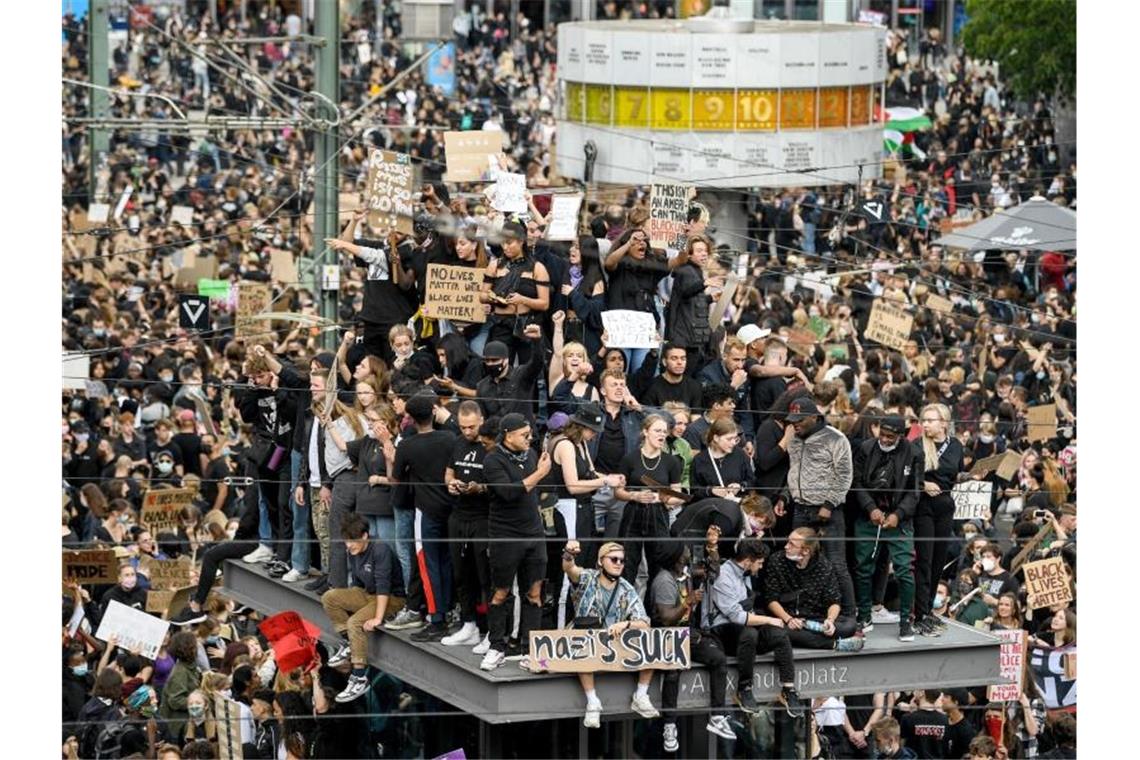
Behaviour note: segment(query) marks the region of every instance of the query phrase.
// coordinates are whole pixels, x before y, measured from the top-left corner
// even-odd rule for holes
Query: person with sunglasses
[[[575,559],[581,550],[578,540],[567,541],[562,553],[562,568],[572,585],[576,605],[575,628],[606,628],[614,637],[631,628],[650,628],[650,621],[641,599],[634,586],[622,576],[626,560],[624,546],[615,542],[606,542],[599,551],[596,569],[583,569],[577,565]],[[583,724],[588,728],[599,728],[603,706],[595,690],[594,673],[579,673],[579,678],[587,703]],[[645,669],[638,672],[638,684],[629,709],[646,718],[657,718],[659,713],[650,700],[648,689],[654,674],[653,669]]]

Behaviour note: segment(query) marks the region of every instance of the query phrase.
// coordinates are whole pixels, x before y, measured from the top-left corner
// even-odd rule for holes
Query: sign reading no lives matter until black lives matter
[[[484,306],[479,299],[479,294],[482,287],[484,274],[482,270],[470,267],[435,264],[429,264],[427,270],[427,282],[423,314],[429,318],[481,323],[487,321]]]
[[[648,669],[687,670],[690,666],[690,629],[686,627],[630,628],[615,636],[605,629],[531,631],[530,648],[532,661],[540,670],[556,672],[635,671]]]

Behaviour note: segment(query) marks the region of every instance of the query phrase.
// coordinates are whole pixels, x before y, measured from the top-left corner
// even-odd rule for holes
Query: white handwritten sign
[[[647,228],[649,234],[651,247],[676,250],[680,250],[684,244],[691,186],[683,184],[654,182],[651,187],[650,200],[650,215]]]
[[[169,627],[170,623],[116,601],[111,600],[96,633],[96,638],[107,642],[113,634],[118,636],[118,646],[127,651],[136,650],[144,657],[152,660],[156,658]]]
[[[1022,687],[1022,679],[1025,663],[1025,631],[1021,629],[1014,630],[997,630],[992,632],[1002,640],[999,656],[999,665],[1001,678],[1008,683],[989,686],[987,698],[990,701],[1016,701],[1020,698]]]
[[[526,177],[522,174],[498,171],[491,173],[495,180],[494,190],[491,195],[492,207],[505,213],[523,213],[527,211],[526,192]]]
[[[532,663],[540,670],[555,672],[636,671],[647,669],[684,670],[690,669],[690,629],[686,627],[667,628],[630,628],[615,636],[604,630],[553,630],[531,631],[530,648]]]
[[[970,480],[956,485],[952,488],[951,495],[955,505],[954,520],[961,520],[988,519],[990,516],[993,482]]]
[[[653,348],[658,347],[657,326],[652,313],[620,309],[601,312],[604,329],[608,333],[606,347],[625,348]]]
[[[547,230],[547,240],[570,241],[577,239],[579,212],[583,198],[581,194],[567,195],[556,194],[551,197],[551,218]]]

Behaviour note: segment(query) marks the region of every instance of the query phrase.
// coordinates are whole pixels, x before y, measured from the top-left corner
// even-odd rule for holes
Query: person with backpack
[[[78,737],[80,757],[91,758],[96,756],[96,748],[99,735],[105,726],[122,719],[124,714],[120,706],[121,693],[123,681],[121,673],[114,668],[105,668],[97,675],[91,698],[82,707],[77,718],[77,723],[80,728]]]

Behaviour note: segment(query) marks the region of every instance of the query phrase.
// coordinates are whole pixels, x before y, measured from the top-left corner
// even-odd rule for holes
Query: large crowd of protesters
[[[751,757],[770,750],[762,724],[776,709],[814,724],[812,757],[968,758],[1075,757],[1076,602],[1029,609],[1020,564],[1058,556],[1076,579],[1076,251],[962,252],[938,244],[944,225],[982,217],[1037,196],[1075,208],[1076,161],[1063,165],[1048,100],[1013,96],[992,71],[927,31],[917,49],[889,30],[887,104],[927,109],[934,126],[916,134],[880,181],[746,193],[747,229],[715,231],[698,193],[678,251],[650,247],[646,187],[605,188],[586,203],[576,240],[548,241],[552,190],[566,184],[551,165],[558,105],[553,28],[484,13],[480,2],[456,19],[457,92],[447,97],[414,70],[343,129],[339,192],[358,198],[370,149],[409,154],[421,179],[412,235],[374,236],[363,212],[347,210],[336,238],[313,239],[313,131],[303,126],[205,134],[115,128],[90,188],[86,89],[63,86],[63,354],[83,358],[82,376],[65,376],[62,409],[63,547],[113,549],[121,564],[113,583],[71,585],[62,598],[63,757],[215,758],[235,733],[216,716],[237,715],[244,757],[315,758],[413,756],[422,741],[404,726],[421,694],[368,664],[368,637],[400,634],[426,648],[449,647],[483,670],[537,667],[527,650],[531,630],[690,626],[693,662],[712,677],[707,731]],[[172,107],[231,116],[296,115],[310,110],[315,50],[301,38],[233,47],[273,89],[225,73],[236,64],[208,41],[311,33],[279,4],[251,2],[246,21],[162,9],[111,50],[114,117],[176,119]],[[1025,631],[1029,661],[1066,662],[1060,675],[1027,668],[1019,700],[989,701],[986,685],[804,699],[795,688],[795,657],[804,650],[917,647],[960,626]],[[342,644],[318,647],[313,667],[279,668],[256,611],[228,599],[218,582],[226,561],[246,563],[320,601]],[[343,20],[340,110],[364,106],[415,59],[402,46],[398,3]],[[194,587],[154,660],[94,636],[112,601],[147,612],[152,560],[189,559]],[[444,184],[444,129],[501,131],[507,168],[527,175],[528,212],[503,215],[472,185]],[[484,323],[437,320],[423,315],[428,263],[482,268]],[[677,676],[643,670],[628,707],[651,726],[637,741],[642,757],[678,751]],[[179,327],[180,272],[193,260],[234,290],[211,300],[207,330]],[[321,252],[340,268],[339,310],[330,323],[307,276],[281,277],[279,255]],[[235,338],[238,281],[269,283],[275,305],[296,316]],[[618,309],[652,314],[661,342],[653,349],[612,346],[601,314]],[[914,315],[910,340],[892,348],[865,337],[873,305],[886,298]],[[192,489],[176,528],[152,532],[141,518],[147,492]],[[64,16],[64,78],[88,79],[86,25]],[[991,482],[991,502],[982,519],[954,520],[956,484]],[[771,653],[781,684],[774,703],[753,694],[754,657]],[[585,726],[596,729],[606,712],[589,673],[580,675]],[[87,223],[88,205],[117,200],[131,187],[128,203],[107,223]],[[1035,407],[1056,408],[1056,433],[1043,438],[1027,422]],[[974,465],[1016,451],[1013,471]],[[796,276],[823,267],[833,276],[823,288]],[[635,16],[672,12],[672,3],[646,3]],[[926,307],[932,295],[952,303],[951,312]],[[192,208],[191,220],[172,221],[175,206]]]

